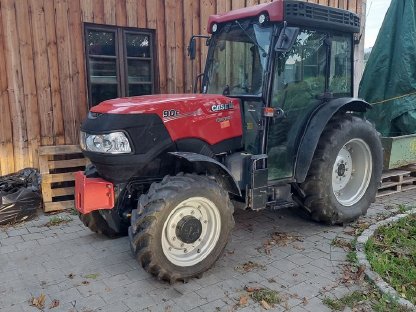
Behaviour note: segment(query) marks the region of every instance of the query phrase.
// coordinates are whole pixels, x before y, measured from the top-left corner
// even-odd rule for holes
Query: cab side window
[[[330,62],[329,85],[329,91],[335,95],[338,96],[342,95],[347,96],[351,95],[352,69],[352,64],[351,60],[352,56],[352,40],[351,35],[336,35],[331,37],[331,53]]]

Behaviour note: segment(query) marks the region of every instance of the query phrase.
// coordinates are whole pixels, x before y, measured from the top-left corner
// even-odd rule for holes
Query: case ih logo
[[[230,103],[220,104],[216,104],[212,105],[211,109],[214,113],[215,112],[226,110],[233,109],[234,107],[234,105],[231,101]]]

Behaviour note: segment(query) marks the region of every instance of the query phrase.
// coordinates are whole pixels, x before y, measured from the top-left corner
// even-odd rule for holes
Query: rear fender
[[[319,108],[312,116],[309,120],[298,150],[295,171],[295,179],[297,183],[301,183],[305,181],[311,163],[317,146],[322,133],[328,123],[336,113],[343,111],[366,112],[367,110],[372,108],[370,104],[363,100],[358,98],[339,98],[337,99],[331,100]]]
[[[237,183],[227,168],[221,163],[207,156],[195,153],[187,152],[170,152],[169,154],[174,156],[181,160],[183,160],[187,162],[196,168],[203,168],[211,175],[215,177],[220,184],[222,186],[230,193],[241,197],[241,191]]]

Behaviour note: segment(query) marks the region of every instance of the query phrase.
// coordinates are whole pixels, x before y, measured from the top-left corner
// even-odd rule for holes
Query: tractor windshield
[[[205,93],[231,95],[234,96],[244,95],[253,96],[261,96],[264,76],[267,67],[272,31],[272,27],[263,27],[249,21],[243,22],[234,21],[221,27],[212,37],[211,49],[209,53],[206,68],[203,92]]]

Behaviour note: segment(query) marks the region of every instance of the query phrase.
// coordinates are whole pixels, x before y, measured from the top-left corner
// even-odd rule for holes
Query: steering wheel
[[[247,93],[249,93],[250,89],[250,86],[246,85],[239,83],[241,84],[231,85],[233,86],[226,85],[223,91],[223,95],[229,95],[231,92],[233,90],[237,88],[238,88],[245,91]]]

